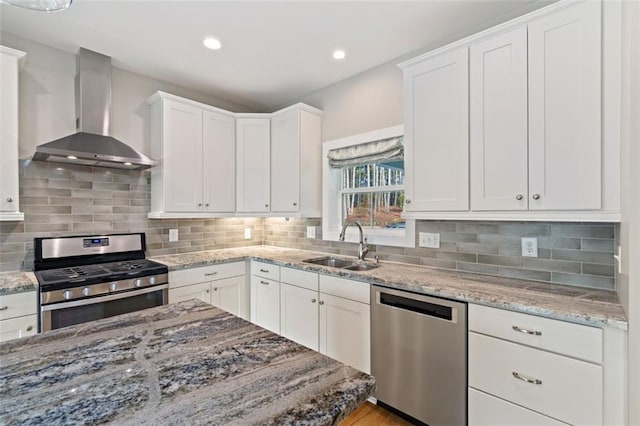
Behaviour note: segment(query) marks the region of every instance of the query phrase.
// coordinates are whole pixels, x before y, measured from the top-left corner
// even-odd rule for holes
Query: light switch
[[[440,248],[440,233],[431,233],[419,232],[419,246],[429,248]]]

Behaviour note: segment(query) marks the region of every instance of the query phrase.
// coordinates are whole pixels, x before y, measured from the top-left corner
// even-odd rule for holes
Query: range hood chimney
[[[70,163],[105,167],[142,170],[157,165],[157,162],[110,136],[111,90],[111,62],[110,57],[85,49],[81,48],[77,57],[76,94],[76,111],[79,116],[76,120],[77,133],[38,146],[32,160]]]

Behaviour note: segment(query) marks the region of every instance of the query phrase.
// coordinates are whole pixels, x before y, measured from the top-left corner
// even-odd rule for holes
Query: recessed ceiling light
[[[124,162],[124,165],[129,166],[133,165],[132,164],[131,162]]]
[[[338,49],[333,52],[333,58],[337,60],[341,60],[345,58],[346,56],[346,54],[344,50],[342,50]]]
[[[217,39],[212,37],[208,37],[203,40],[203,42],[204,46],[208,48],[213,50],[217,50],[221,48],[221,42]]]
[[[77,157],[72,155],[68,155],[67,158],[71,160],[76,160],[77,158]]]

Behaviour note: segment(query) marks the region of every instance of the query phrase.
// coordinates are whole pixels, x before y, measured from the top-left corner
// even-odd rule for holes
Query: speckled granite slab
[[[111,423],[120,425],[201,424],[291,424],[324,425],[336,424],[370,396],[376,386],[372,377],[200,301],[192,300],[57,330],[28,338],[14,340],[0,345],[0,424],[38,425]]]
[[[328,255],[323,253],[267,246],[251,246],[251,247],[228,249],[157,257],[152,259],[167,265],[170,270],[176,270],[241,260],[248,258],[272,263],[277,265],[290,267],[357,280],[418,293],[437,296],[552,318],[601,327],[606,326],[624,329],[628,327],[627,318],[615,292],[543,283],[447,270],[422,266],[390,262],[381,262],[381,268],[365,271],[353,271],[304,263],[305,259]]]
[[[17,272],[6,272],[0,273],[0,295],[10,294],[30,291],[34,291],[38,289],[38,283],[35,275],[31,272],[15,271]]]

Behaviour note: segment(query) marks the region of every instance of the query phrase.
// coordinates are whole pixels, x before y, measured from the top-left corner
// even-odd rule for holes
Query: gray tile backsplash
[[[370,253],[379,255],[381,259],[447,268],[457,270],[553,283],[615,290],[614,268],[615,224],[607,223],[506,222],[444,221],[417,221],[416,232],[434,232],[440,234],[441,245],[440,249],[420,248],[403,248],[380,246],[372,247]],[[306,225],[321,227],[320,219],[285,220],[273,218],[264,220],[264,243],[269,245],[286,246],[338,254],[355,255],[356,245],[351,243],[329,242],[306,238]],[[521,257],[521,237],[538,237],[538,258]]]
[[[59,236],[80,234],[130,232],[146,232],[148,256],[180,253],[222,248],[263,244],[262,219],[248,218],[233,218],[198,220],[148,220],[146,216],[150,208],[150,186],[149,173],[143,172],[41,162],[22,161],[20,165],[20,199],[21,209],[25,214],[24,222],[0,222],[0,271],[23,269],[28,270],[33,268],[33,238],[38,237]],[[179,242],[168,242],[169,228],[179,228]],[[252,239],[244,240],[244,231],[247,227],[252,228]]]
[[[109,232],[146,232],[149,255],[172,254],[231,247],[266,244],[354,256],[356,244],[322,241],[321,219],[243,218],[173,220],[148,220],[146,216],[150,208],[150,175],[144,172],[40,162],[22,161],[20,169],[21,210],[25,213],[25,222],[0,222],[0,271],[33,268],[33,237],[40,237]],[[438,232],[441,238],[440,249],[371,246],[370,256],[377,254],[381,259],[495,275],[528,279],[546,282],[615,290],[614,270],[615,224],[598,223],[435,221],[417,221],[416,232]],[[538,237],[539,258],[521,257],[521,237]],[[169,228],[179,228],[179,242],[168,242]],[[306,226],[316,226],[316,239],[306,238]],[[252,228],[252,239],[245,240],[243,230],[248,227]]]

